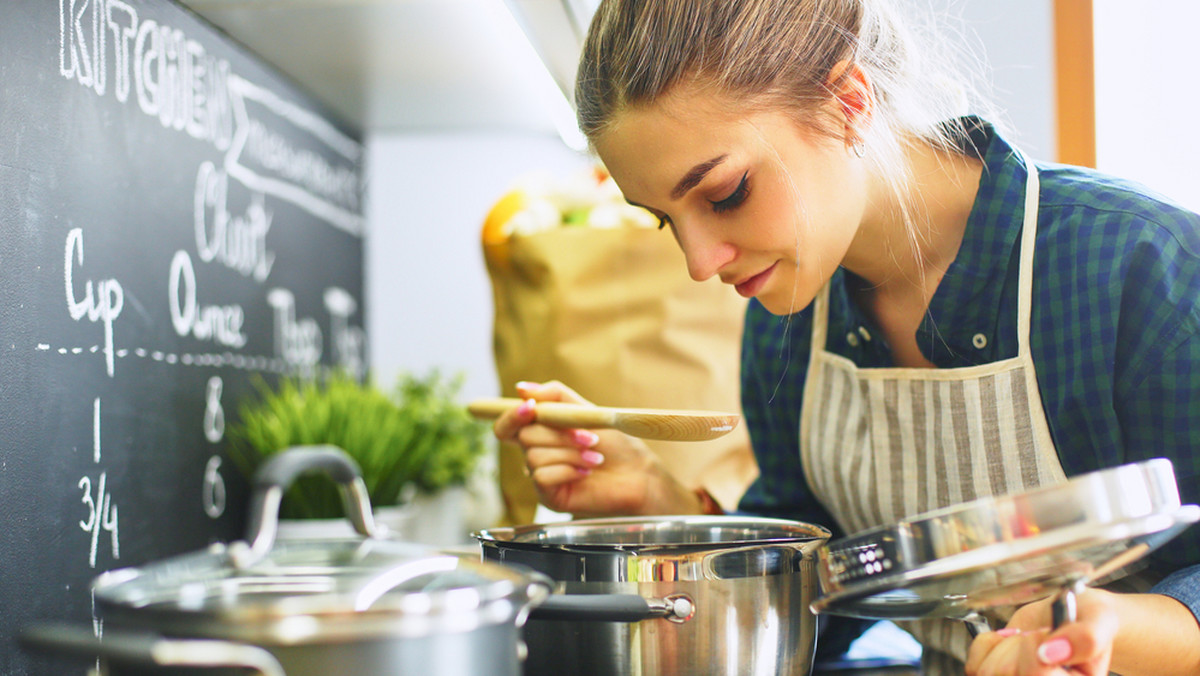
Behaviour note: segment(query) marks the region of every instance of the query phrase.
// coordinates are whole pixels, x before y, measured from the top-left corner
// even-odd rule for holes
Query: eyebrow
[[[726,160],[727,155],[721,155],[699,164],[694,167],[684,175],[671,191],[670,195],[671,199],[678,199],[701,182],[706,175],[714,168]]]

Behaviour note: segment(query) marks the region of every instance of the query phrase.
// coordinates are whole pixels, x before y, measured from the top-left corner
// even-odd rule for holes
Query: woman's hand
[[[967,676],[1056,676],[1069,675],[1104,676],[1108,674],[1119,621],[1108,592],[1088,589],[1077,595],[1077,620],[1050,631],[1052,598],[1036,602],[1019,608],[1004,629],[979,635],[971,645],[966,666]]]
[[[1158,594],[1120,594],[1098,589],[1087,589],[1077,595],[1077,620],[1050,631],[1052,598],[1036,602],[1018,609],[1004,630],[980,634],[971,645],[966,666],[967,676],[1056,676],[1071,675],[1104,676],[1112,670],[1127,676],[1168,676],[1200,673],[1200,625],[1189,609],[1176,599]]]
[[[560,401],[585,404],[590,403],[561,383],[554,381],[545,383],[518,383],[518,395],[526,401],[520,406],[501,415],[495,422],[494,431],[499,440],[518,443],[524,450],[527,469],[543,504],[553,509],[579,516],[634,515],[693,513],[700,512],[700,498],[673,478],[643,441],[613,430],[587,430],[554,428],[536,423],[535,401]]]

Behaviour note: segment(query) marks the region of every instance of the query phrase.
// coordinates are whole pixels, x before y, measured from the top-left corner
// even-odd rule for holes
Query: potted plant
[[[228,430],[230,460],[249,478],[274,454],[295,446],[329,444],[341,448],[360,465],[373,507],[380,513],[391,508],[403,509],[418,497],[441,493],[444,489],[465,484],[486,448],[487,426],[475,420],[455,399],[463,378],[446,379],[436,369],[424,377],[403,373],[392,393],[384,392],[369,381],[362,382],[339,372],[320,379],[284,378],[273,388],[261,379],[257,384],[257,394],[239,405],[239,420]],[[284,496],[280,511],[282,519],[317,519],[344,520],[344,511],[337,487],[326,477],[313,475],[298,478]]]

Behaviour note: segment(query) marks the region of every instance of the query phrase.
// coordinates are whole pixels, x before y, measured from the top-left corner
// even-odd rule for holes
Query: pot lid
[[[207,550],[102,574],[92,586],[106,617],[118,616],[132,624],[170,633],[288,644],[335,638],[358,639],[370,636],[415,636],[472,630],[477,627],[523,620],[528,608],[549,593],[549,582],[528,572],[421,545],[376,537],[370,511],[351,510],[356,529],[370,532],[363,537],[275,540],[279,499],[289,480],[314,467],[328,470],[344,486],[348,505],[354,505],[365,492],[352,461],[334,448],[289,450],[279,462],[287,467],[265,467],[257,479],[248,541],[214,545]]]
[[[1109,582],[1200,519],[1200,506],[1181,504],[1172,465],[1168,459],[1160,458],[1079,475],[1065,482],[1004,496],[988,497],[920,514],[888,526],[860,532],[832,542],[820,550],[819,572],[823,593],[812,606],[816,612],[875,619],[918,619],[941,616],[973,621],[981,611],[998,606],[1018,605],[1090,584]]]

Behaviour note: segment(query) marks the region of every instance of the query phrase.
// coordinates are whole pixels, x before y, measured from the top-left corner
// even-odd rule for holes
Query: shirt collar
[[[925,355],[937,364],[983,363],[1010,356],[996,353],[998,327],[1001,323],[1001,304],[1006,284],[1017,282],[1015,272],[1019,267],[1018,244],[1024,217],[1024,197],[1027,172],[1020,155],[991,125],[974,116],[955,121],[954,127],[964,130],[959,142],[965,151],[977,153],[985,163],[974,205],[969,216],[960,248],[931,301],[918,344],[932,347],[933,354]]]

